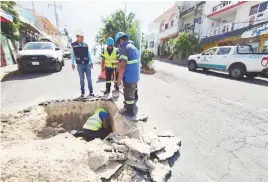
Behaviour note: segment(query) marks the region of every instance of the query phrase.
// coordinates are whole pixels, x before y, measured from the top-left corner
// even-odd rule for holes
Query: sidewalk
[[[15,72],[18,70],[17,65],[18,64],[14,64],[12,65],[11,65],[3,67],[0,68],[1,80],[2,81],[6,76]]]

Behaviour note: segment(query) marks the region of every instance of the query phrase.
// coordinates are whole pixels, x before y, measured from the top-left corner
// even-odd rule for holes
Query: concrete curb
[[[1,82],[5,81],[9,76],[16,75],[14,74],[18,72],[18,69],[14,70],[11,71],[7,72],[6,71],[3,75],[2,73],[0,80],[1,78]]]

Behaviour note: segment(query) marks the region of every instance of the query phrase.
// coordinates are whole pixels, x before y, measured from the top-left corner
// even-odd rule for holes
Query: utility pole
[[[34,16],[35,16],[35,12],[34,1],[32,1],[32,5],[33,11]]]
[[[197,12],[198,7],[197,6],[197,1],[196,3],[195,8],[194,12],[195,10],[194,14],[194,18],[193,27],[193,34],[195,37],[195,25],[196,21],[195,23]]]
[[[55,10],[55,16],[56,22],[57,30],[59,33],[59,20],[57,12],[57,8],[63,9],[62,8],[61,6],[57,6],[55,1],[54,0],[54,5],[48,4],[48,8],[51,6],[53,6]]]

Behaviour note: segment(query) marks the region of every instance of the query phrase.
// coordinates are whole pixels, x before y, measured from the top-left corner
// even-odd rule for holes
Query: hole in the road
[[[110,101],[100,100],[94,100],[85,102],[81,101],[72,101],[55,103],[45,106],[45,111],[48,115],[47,119],[47,123],[46,125],[39,134],[39,137],[44,138],[48,138],[55,135],[59,133],[68,132],[72,130],[80,130],[89,117],[94,114],[95,110],[100,107],[104,108],[108,112],[112,130],[112,132],[116,132],[120,133],[128,131],[131,127],[128,122],[126,122],[121,114],[120,114],[118,109],[114,102]]]

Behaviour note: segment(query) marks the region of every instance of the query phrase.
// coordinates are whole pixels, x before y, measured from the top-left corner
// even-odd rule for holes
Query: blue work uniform
[[[119,52],[120,56],[119,57],[119,62],[123,61],[126,62],[126,67],[123,76],[124,95],[125,103],[125,107],[129,113],[133,114],[134,110],[135,96],[137,88],[137,85],[140,78],[140,73],[139,54],[137,48],[134,46],[132,42],[127,40],[121,46],[120,44]]]
[[[72,44],[72,51],[71,55],[72,65],[77,64],[77,69],[79,74],[80,80],[81,93],[85,95],[85,91],[84,87],[85,85],[84,78],[85,73],[87,78],[88,84],[88,88],[90,93],[93,93],[93,89],[91,77],[91,68],[92,60],[90,52],[87,44],[83,42],[81,43],[75,42],[73,43]]]

